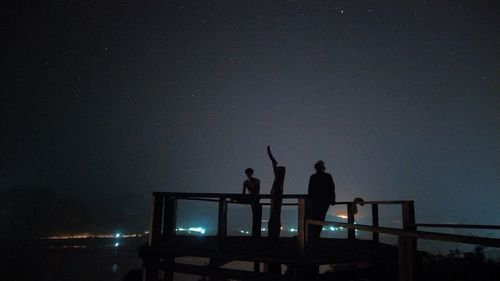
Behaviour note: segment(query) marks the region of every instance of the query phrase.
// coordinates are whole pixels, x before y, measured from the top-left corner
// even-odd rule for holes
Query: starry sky
[[[500,224],[500,94],[500,1],[119,1],[57,1],[7,4],[2,30],[7,31],[2,51],[1,88],[0,188],[22,185],[49,186],[78,193],[135,191],[147,194],[153,191],[241,192],[245,168],[252,167],[261,182],[261,193],[269,193],[272,182],[272,167],[265,150],[268,143],[280,165],[286,166],[285,193],[305,193],[316,160],[324,160],[336,183],[338,201],[351,200],[356,197],[372,200],[415,199],[417,221]]]

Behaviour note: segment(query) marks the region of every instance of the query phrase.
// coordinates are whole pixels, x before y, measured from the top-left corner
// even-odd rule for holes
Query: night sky
[[[252,167],[261,182],[261,192],[269,193],[272,182],[272,167],[265,150],[269,143],[280,165],[286,166],[285,193],[306,193],[308,180],[316,160],[324,160],[336,183],[338,200],[343,201],[359,197],[369,200],[414,199],[418,221],[500,224],[500,1],[300,1],[56,1],[6,4],[3,28],[1,83],[0,189],[20,185],[52,187],[77,194],[131,191],[150,195],[150,191],[241,192],[245,168]]]

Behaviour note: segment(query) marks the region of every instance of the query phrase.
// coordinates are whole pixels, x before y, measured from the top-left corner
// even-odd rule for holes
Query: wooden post
[[[164,201],[163,216],[163,220],[162,241],[166,241],[174,236],[175,236],[176,222],[177,214],[176,216],[177,206],[177,199],[173,197],[165,197]],[[173,281],[174,265],[174,256],[167,256],[163,259],[162,268],[163,266],[164,280],[167,281]]]
[[[298,218],[297,229],[298,227],[297,234],[297,238],[299,255],[303,255],[304,253],[304,249],[307,237],[306,236],[307,227],[306,223],[305,212],[306,199],[304,198],[299,198],[298,201]]]
[[[399,236],[398,242],[399,252],[399,281],[413,281],[415,277],[415,258],[417,247],[417,240],[414,238]],[[402,208],[403,230],[408,231],[415,231],[416,229],[415,222],[414,201],[407,201],[402,204]]]
[[[177,206],[177,199],[173,197],[169,197],[165,198],[165,205],[163,215],[163,225],[162,240],[166,240],[174,236],[175,234],[176,225],[176,221],[177,215],[176,216]]]
[[[220,242],[223,242],[227,235],[227,202],[226,198],[222,197],[219,200],[218,222],[218,230],[217,235],[218,237]]]
[[[378,206],[378,204],[372,204],[372,226],[377,227],[379,226]],[[372,232],[372,239],[373,241],[378,243],[379,241],[379,233],[377,232]]]
[[[149,258],[143,257],[143,276],[142,280],[145,281],[157,281],[159,280],[158,276],[159,272],[159,260],[156,258]]]
[[[174,281],[174,264],[175,258],[172,256],[168,256],[170,257],[165,257],[163,261],[163,275],[164,273],[163,280],[166,281]]]
[[[256,208],[256,210],[255,217],[252,217],[252,237],[261,237],[262,219],[262,204],[259,202],[255,203],[252,203],[252,208]]]
[[[252,225],[252,237],[256,238],[260,238],[261,237],[262,219],[262,203],[261,205],[259,201],[257,204],[256,218],[254,220],[253,218],[252,224],[253,224],[257,224],[255,225],[256,226]],[[254,272],[260,272],[260,262],[254,262]],[[256,233],[253,232],[254,231],[256,231]]]
[[[305,245],[307,241],[307,235],[306,212],[306,198],[298,198],[298,204],[297,209],[298,207],[297,240],[298,252],[299,260],[298,264],[295,269],[295,274],[296,280],[300,280],[300,281],[304,280],[304,273]]]
[[[150,246],[154,246],[159,244],[161,240],[162,217],[163,211],[163,206],[164,196],[162,195],[157,194],[153,194],[152,215],[151,220],[151,224],[149,240],[149,244]]]
[[[348,221],[349,224],[354,224],[355,220],[354,218],[353,207],[352,209],[353,203],[351,202],[349,203],[347,203],[347,207]],[[353,240],[351,239],[355,239],[355,229],[348,229],[348,239]]]

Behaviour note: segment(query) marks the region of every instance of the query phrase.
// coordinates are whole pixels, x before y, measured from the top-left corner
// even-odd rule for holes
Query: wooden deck
[[[346,206],[347,222],[331,221],[324,222],[307,219],[305,215],[307,195],[300,194],[279,196],[287,206],[297,206],[297,236],[292,238],[288,237],[277,237],[273,239],[262,237],[260,231],[253,233],[251,237],[245,236],[228,236],[227,221],[228,204],[238,204],[249,196],[240,194],[184,193],[163,193],[155,192],[153,198],[151,224],[149,242],[138,249],[139,254],[143,261],[143,281],[172,281],[175,273],[185,273],[203,276],[210,276],[211,280],[227,279],[246,280],[297,280],[304,281],[312,279],[310,273],[317,272],[318,265],[337,264],[362,264],[367,262],[384,267],[384,264],[398,265],[391,270],[399,281],[413,281],[417,270],[415,266],[418,258],[417,239],[426,239],[442,241],[467,243],[500,248],[500,239],[421,231],[416,227],[437,227],[495,229],[500,230],[500,226],[492,225],[461,225],[416,223],[415,217],[414,202],[410,200],[388,201],[365,201],[364,204],[371,205],[372,225],[356,224],[353,209],[353,202],[334,202]],[[208,201],[218,205],[217,235],[213,236],[194,236],[178,235],[176,231],[177,205],[178,200]],[[328,225],[345,228],[347,232],[347,239],[324,238],[316,240],[308,240],[307,231],[310,224],[324,226]],[[400,205],[402,228],[379,227],[378,209],[380,205]],[[232,269],[222,266],[233,261],[254,262],[253,271]],[[176,261],[177,257],[193,257],[206,258],[210,261],[204,265],[187,264]],[[380,243],[379,233],[397,236],[397,246]],[[258,195],[260,215],[263,206],[269,206],[271,199],[276,198],[269,195]],[[372,240],[356,240],[356,230],[372,232]],[[319,280],[334,280],[332,274],[319,275]],[[284,275],[280,270],[279,264],[288,266],[288,270]],[[262,220],[258,217],[255,221],[260,225],[252,229],[260,229]],[[258,264],[269,264],[268,268],[263,270]]]
[[[297,238],[282,238],[276,243],[264,237],[260,238],[229,236],[221,242],[217,237],[195,236],[175,236],[164,244],[155,246],[144,245],[138,249],[141,257],[151,257],[160,258],[193,256],[194,257],[204,257],[226,262],[235,261],[244,261],[270,263],[277,263],[290,265],[307,264],[319,264],[348,263],[358,261],[391,260],[396,260],[398,253],[397,247],[367,240],[329,239],[329,238],[321,239],[308,243],[303,254],[297,247]]]

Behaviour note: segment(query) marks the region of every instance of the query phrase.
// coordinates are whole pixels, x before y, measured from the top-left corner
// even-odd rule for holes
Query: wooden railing
[[[218,203],[218,213],[217,236],[223,240],[227,235],[227,220],[228,204],[241,204],[240,202],[250,198],[249,195],[220,193],[181,193],[155,192],[153,195],[153,205],[151,225],[149,244],[153,246],[160,244],[176,234],[177,204],[179,200],[200,201],[205,201]],[[306,215],[305,212],[307,195],[303,194],[288,194],[280,196],[283,200],[283,206],[297,206],[297,233],[299,250],[303,248],[307,240]],[[415,219],[413,201],[365,201],[364,204],[371,205],[372,219],[372,227],[379,227],[379,220],[378,211],[379,205],[402,205],[402,218],[404,230],[412,230],[415,226]],[[347,224],[355,224],[355,216],[352,211],[354,202],[336,202],[335,205],[345,205],[347,216]],[[259,208],[269,205],[273,195],[259,195],[253,198],[259,199]],[[355,239],[355,229],[347,227],[347,239]],[[372,241],[379,242],[379,232],[373,232],[372,237]]]
[[[365,201],[364,204],[371,205],[372,225],[355,224],[355,215],[353,211],[353,202],[336,202],[335,205],[346,205],[347,222],[317,221],[306,219],[306,207],[307,195],[301,194],[280,195],[284,201],[282,206],[297,206],[297,245],[299,253],[303,253],[307,243],[307,228],[308,224],[325,225],[332,225],[347,228],[347,239],[356,239],[355,234],[356,230],[372,232],[372,238],[373,242],[379,242],[379,234],[389,234],[398,236],[399,262],[400,281],[414,281],[415,270],[414,266],[417,250],[417,239],[426,239],[453,242],[457,242],[496,247],[500,247],[500,239],[440,233],[436,232],[418,231],[417,227],[464,228],[491,229],[500,229],[500,226],[492,225],[434,224],[416,223],[415,218],[414,202],[410,200],[390,201]],[[206,193],[174,193],[154,192],[153,197],[153,205],[149,244],[151,246],[159,245],[176,235],[177,203],[180,200],[208,201],[218,203],[217,237],[222,241],[227,235],[227,220],[228,204],[248,199],[250,195],[236,194]],[[402,228],[379,227],[379,205],[399,205],[401,209]],[[270,204],[272,195],[259,195],[253,198],[259,198],[260,216],[262,207]],[[259,233],[251,233],[260,237],[260,225],[258,226]],[[262,218],[258,218],[259,225]]]
[[[372,234],[377,234],[377,242],[379,233],[394,235],[398,236],[399,266],[399,281],[410,281],[414,280],[415,274],[415,260],[417,247],[416,246],[417,239],[433,240],[440,241],[464,243],[492,247],[500,247],[500,239],[474,236],[451,234],[435,232],[421,231],[417,230],[418,227],[437,228],[446,228],[491,229],[500,230],[500,225],[452,224],[443,224],[415,223],[414,208],[412,201],[404,201],[402,204],[403,229],[384,227],[379,227],[375,222],[375,218],[372,226],[368,225],[349,223],[327,221],[325,222],[321,221],[307,220],[306,224],[325,225],[333,225],[346,228],[353,231],[358,230],[372,232]],[[373,214],[377,214],[376,210]]]

